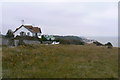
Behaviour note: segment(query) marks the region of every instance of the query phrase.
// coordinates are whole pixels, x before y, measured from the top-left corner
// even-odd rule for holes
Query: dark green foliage
[[[13,32],[11,32],[13,31],[9,29],[5,37],[8,38],[13,38],[14,36]]]
[[[109,42],[104,45],[106,46],[114,46]]]
[[[40,42],[42,43],[42,38],[40,38]]]
[[[60,39],[60,43],[63,44],[70,44],[70,40]]]
[[[104,45],[108,47],[106,48],[112,48],[114,46],[109,42]]]
[[[40,39],[34,36],[30,37],[32,36],[17,36],[13,39],[18,39],[18,40],[22,38],[24,40],[40,40]]]
[[[13,46],[14,42],[14,38],[13,40],[14,36],[13,31],[9,29],[6,35],[5,34],[5,39],[6,37],[9,41],[8,45],[11,46]]]
[[[50,37],[49,41],[52,41]]]
[[[60,39],[67,39],[67,40],[71,39],[74,40],[72,39],[77,40],[81,40],[82,42],[82,38],[81,38],[77,36],[54,36],[55,38]]]
[[[42,41],[47,41],[47,40],[44,36],[43,34],[42,36]]]
[[[63,44],[71,44],[80,45],[84,45],[84,42],[83,42],[79,40],[73,40],[75,39],[71,40],[73,39],[69,40],[65,39],[60,39],[60,43]]]
[[[58,39],[56,37],[54,41],[59,42],[61,40]]]
[[[96,44],[96,46],[103,46],[103,44],[97,41],[92,43]]]
[[[84,41],[83,43],[82,38],[75,36],[54,36],[58,42],[59,40],[61,44],[71,44],[80,45],[84,45]]]

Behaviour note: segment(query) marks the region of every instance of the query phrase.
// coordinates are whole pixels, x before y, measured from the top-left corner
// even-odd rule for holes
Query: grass
[[[0,46],[0,79],[2,76],[2,46]]]
[[[13,48],[7,47],[3,47],[2,59],[3,75],[4,78],[117,78],[118,76],[118,49],[116,48],[109,49],[105,47],[99,47],[91,45],[31,45],[27,46],[20,46]]]

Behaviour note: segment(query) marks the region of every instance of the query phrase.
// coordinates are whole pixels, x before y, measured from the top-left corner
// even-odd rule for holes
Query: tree
[[[9,39],[9,46],[13,46],[14,45],[14,41],[13,38],[14,40],[14,35],[12,30],[9,29],[5,37]]]
[[[10,29],[9,29],[5,37],[8,38],[13,38],[14,36],[13,31]]]

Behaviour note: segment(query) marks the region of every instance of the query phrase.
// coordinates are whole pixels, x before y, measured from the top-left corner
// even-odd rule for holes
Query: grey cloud
[[[109,14],[108,18],[100,17],[99,16],[103,16],[107,16],[107,14],[103,15],[104,14],[100,14],[103,13],[108,10],[112,13],[112,11],[114,11],[116,12],[117,3],[78,3],[71,3],[67,2],[69,3],[4,3],[2,7],[3,7],[3,12],[2,10],[3,16],[3,33],[5,34],[9,28],[13,30],[19,26],[20,26],[21,23],[20,20],[24,19],[26,24],[27,23],[38,25],[42,28],[43,32],[43,34],[53,34],[66,35],[73,34],[71,35],[90,36],[90,35],[97,36],[116,36],[117,22],[117,14],[114,14],[114,18],[113,16],[112,18],[113,14]],[[104,28],[105,29],[106,29],[109,28],[109,31],[105,32]],[[97,14],[100,13],[98,16],[93,16]],[[112,5],[112,10],[111,8]]]

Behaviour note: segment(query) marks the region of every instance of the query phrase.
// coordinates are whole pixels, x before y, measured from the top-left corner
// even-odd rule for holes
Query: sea
[[[97,37],[91,36],[93,37],[87,37],[88,39],[97,40],[97,41],[103,43],[101,44],[106,44],[108,42],[112,43],[113,47],[120,47],[120,45],[118,45],[118,40],[119,42],[118,37]]]

